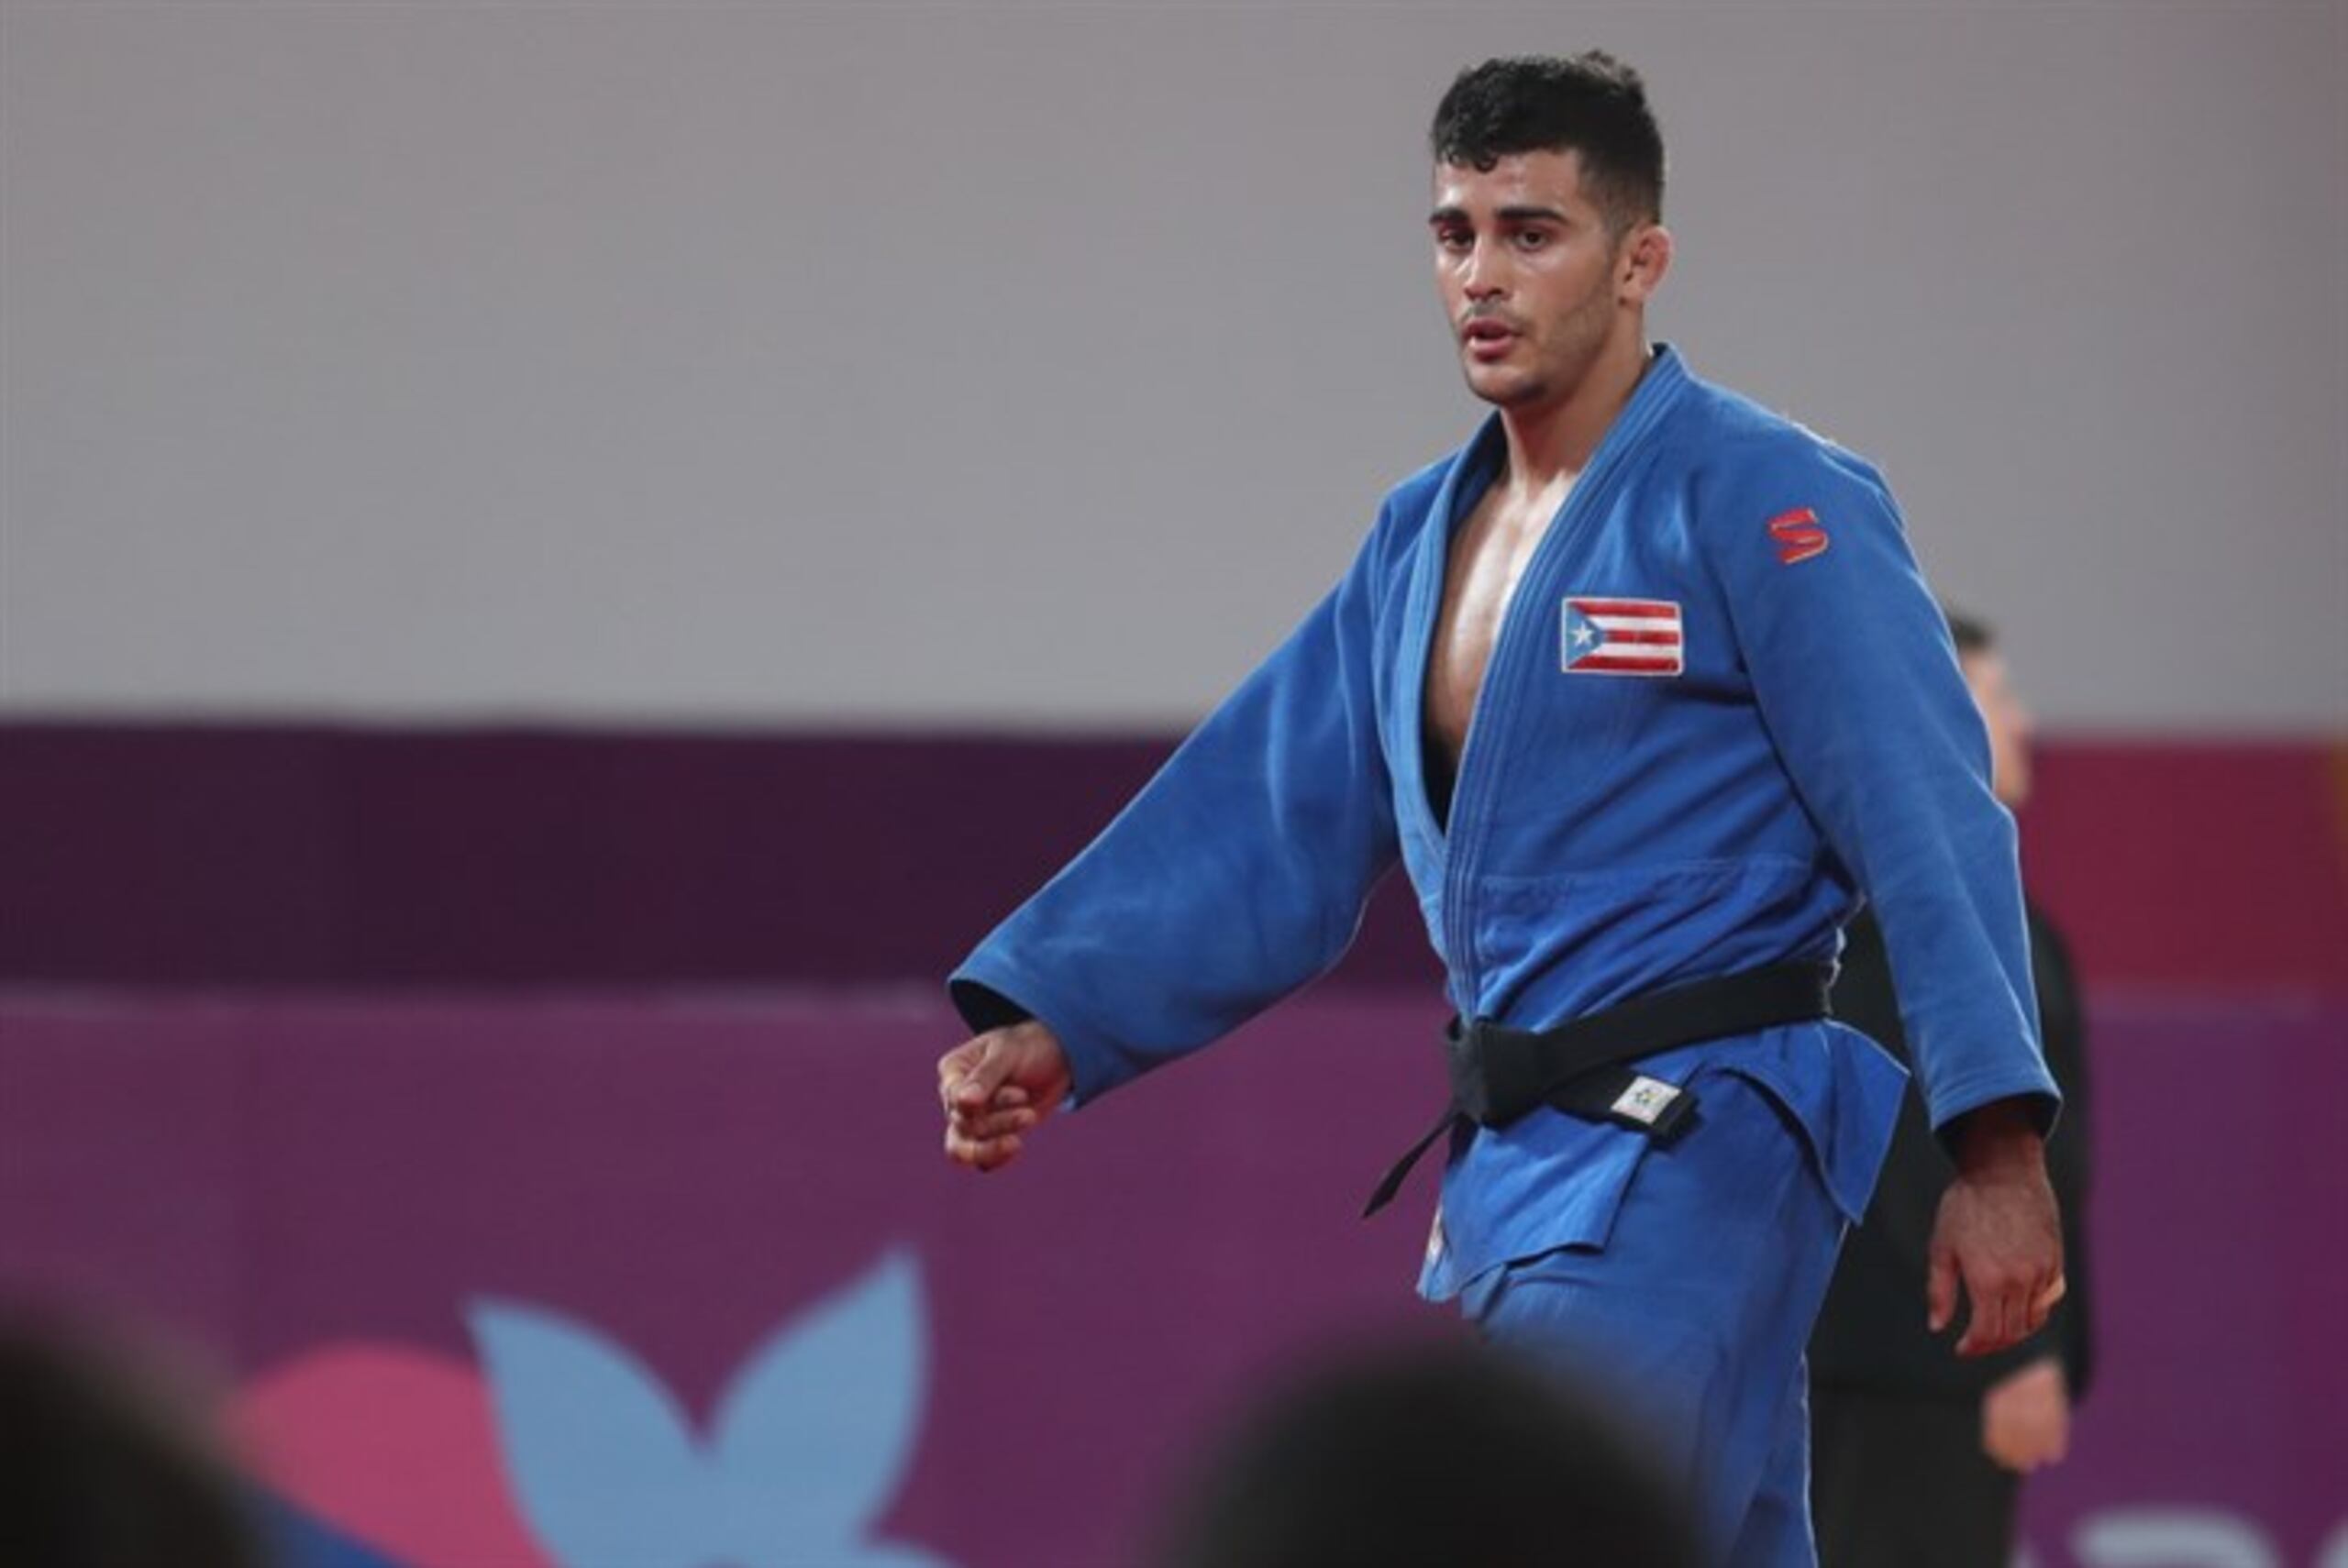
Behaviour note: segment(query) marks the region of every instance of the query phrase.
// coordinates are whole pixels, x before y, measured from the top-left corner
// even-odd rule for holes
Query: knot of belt
[[[1695,1123],[1695,1098],[1690,1091],[1636,1072],[1636,1060],[1696,1042],[1830,1016],[1831,965],[1802,962],[1774,965],[1669,987],[1539,1032],[1512,1028],[1488,1019],[1451,1020],[1444,1033],[1451,1098],[1434,1126],[1413,1144],[1379,1183],[1363,1213],[1366,1219],[1391,1200],[1416,1163],[1433,1143],[1459,1125],[1503,1128],[1541,1104],[1589,1120],[1606,1121],[1668,1143]]]

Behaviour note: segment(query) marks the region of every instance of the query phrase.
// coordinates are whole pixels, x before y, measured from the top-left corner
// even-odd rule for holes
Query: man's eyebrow
[[[1545,221],[1564,224],[1571,222],[1568,215],[1561,210],[1540,205],[1512,205],[1500,208],[1495,215],[1502,221],[1519,223]],[[1435,208],[1427,220],[1432,226],[1471,222],[1466,209],[1456,204]]]

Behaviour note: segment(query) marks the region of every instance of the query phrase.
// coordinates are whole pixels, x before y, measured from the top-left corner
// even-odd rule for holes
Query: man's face
[[[1442,163],[1434,171],[1434,204],[1430,217],[1439,288],[1471,392],[1496,406],[1523,407],[1564,401],[1578,388],[1612,332],[1639,329],[1634,305],[1645,296],[1625,297],[1636,270],[1631,257],[1639,231],[1618,237],[1610,231],[1602,210],[1583,189],[1578,152],[1537,151],[1501,158],[1490,171]]]
[[[2033,731],[2033,718],[2011,683],[2004,660],[1996,651],[1984,651],[1961,656],[1960,666],[1984,720],[1990,742],[1993,793],[2010,809],[2018,809],[2027,801],[2031,787],[2031,742]]]

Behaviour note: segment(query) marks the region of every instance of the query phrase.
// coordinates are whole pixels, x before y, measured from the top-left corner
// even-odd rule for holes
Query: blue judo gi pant
[[[1709,1557],[1729,1568],[1815,1568],[1810,1516],[1805,1346],[1826,1291],[1845,1226],[1797,1124],[1770,1094],[1735,1071],[1712,1067],[1695,1077],[1702,1121],[1680,1141],[1644,1154],[1602,1244],[1563,1248],[1486,1270],[1461,1291],[1461,1309],[1488,1338],[1551,1364],[1607,1400],[1694,1504]]]

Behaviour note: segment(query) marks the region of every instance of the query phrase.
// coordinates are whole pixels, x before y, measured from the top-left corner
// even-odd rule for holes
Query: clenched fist
[[[948,1159],[985,1173],[1001,1167],[1020,1154],[1025,1135],[1059,1108],[1070,1091],[1071,1077],[1064,1052],[1052,1030],[1039,1021],[1031,1020],[986,1032],[943,1055],[938,1063],[939,1094],[947,1120],[945,1148]]]

